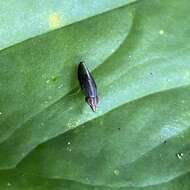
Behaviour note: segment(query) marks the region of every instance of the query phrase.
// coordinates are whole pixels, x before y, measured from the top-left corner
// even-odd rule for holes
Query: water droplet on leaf
[[[61,86],[58,86],[59,89],[63,87],[63,84],[59,85]]]
[[[176,155],[178,159],[182,159],[184,155],[182,154],[184,153],[179,152],[181,153],[177,153]]]
[[[67,151],[71,152],[73,150],[69,147],[67,147]]]
[[[52,76],[50,79],[46,80],[46,83],[49,84],[53,83],[57,81],[57,77],[56,76]]]
[[[48,85],[50,82],[49,78],[46,82]]]
[[[164,30],[160,30],[159,33],[161,35],[163,35],[164,34]]]
[[[114,169],[114,173],[117,177],[120,173],[120,171],[116,169],[115,171]]]

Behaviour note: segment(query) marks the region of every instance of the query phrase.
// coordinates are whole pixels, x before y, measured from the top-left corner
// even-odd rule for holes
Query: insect
[[[99,101],[99,99],[97,95],[97,87],[95,81],[89,71],[87,67],[84,63],[85,62],[80,62],[78,66],[78,78],[80,85],[81,88],[85,96],[85,100],[87,103],[91,108],[94,113],[96,111],[96,107]]]

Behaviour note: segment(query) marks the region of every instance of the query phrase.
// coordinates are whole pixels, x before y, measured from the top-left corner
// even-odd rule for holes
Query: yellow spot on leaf
[[[49,26],[51,29],[55,29],[59,27],[60,25],[60,17],[58,13],[53,13],[53,14],[49,16]]]

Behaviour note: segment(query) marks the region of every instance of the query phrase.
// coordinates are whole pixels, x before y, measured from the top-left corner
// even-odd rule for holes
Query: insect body
[[[80,62],[78,68],[78,79],[82,90],[85,96],[85,100],[90,107],[91,107],[92,111],[96,112],[96,107],[98,103],[97,88],[96,84],[93,78],[85,64],[82,62]]]

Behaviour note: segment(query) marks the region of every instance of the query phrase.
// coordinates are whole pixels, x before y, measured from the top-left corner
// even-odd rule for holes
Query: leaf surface
[[[189,62],[190,58],[190,25],[189,8],[190,4],[188,0],[157,0],[153,1],[143,0],[129,4],[133,1],[122,1],[114,4],[100,4],[106,8],[93,12],[89,9],[90,15],[74,17],[69,21],[73,24],[36,37],[0,51],[0,61],[1,65],[0,76],[0,143],[0,174],[2,187],[21,189],[26,187],[30,189],[59,189],[63,187],[69,189],[112,189],[129,189],[133,190],[150,189],[169,190],[188,189],[189,185],[190,157],[190,130],[190,66]],[[92,113],[84,101],[84,97],[79,89],[76,73],[77,65],[81,60],[85,61],[91,71],[97,83],[100,102],[96,113]],[[80,4],[84,8],[89,6]],[[36,35],[41,33],[32,33]]]

